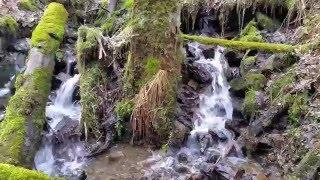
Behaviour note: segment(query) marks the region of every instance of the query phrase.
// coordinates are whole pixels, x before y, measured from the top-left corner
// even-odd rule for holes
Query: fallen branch
[[[208,45],[217,45],[234,49],[241,50],[245,50],[249,49],[254,50],[258,50],[268,52],[274,52],[272,53],[279,52],[294,52],[294,50],[299,48],[296,46],[285,44],[264,43],[258,42],[250,42],[233,40],[229,40],[217,38],[206,37],[202,36],[190,35],[182,34],[181,37],[185,40],[197,41],[197,42]]]

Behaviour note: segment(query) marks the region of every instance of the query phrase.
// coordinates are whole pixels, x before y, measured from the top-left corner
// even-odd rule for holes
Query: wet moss
[[[256,56],[249,56],[247,57],[241,61],[240,67],[240,71],[242,75],[244,75],[248,73],[248,72],[254,68],[257,60]]]
[[[270,96],[272,101],[278,100],[277,99],[278,97],[283,98],[286,93],[285,90],[286,87],[294,83],[295,79],[295,74],[291,71],[288,72],[276,80],[272,83],[269,89]]]
[[[262,74],[258,73],[250,73],[245,76],[245,78],[246,84],[249,89],[260,90],[264,88],[267,82],[267,78]]]
[[[47,175],[33,170],[26,169],[21,167],[17,167],[12,165],[6,164],[0,164],[0,179],[3,180],[51,180],[49,179],[53,180],[53,178],[51,178]]]
[[[135,0],[125,0],[122,5],[123,8],[126,9],[131,9],[133,7],[134,1]]]
[[[25,76],[21,79],[26,79],[29,81],[24,83],[18,89],[15,94],[10,100],[6,109],[6,113],[4,121],[0,125],[0,151],[2,152],[0,156],[0,162],[10,163],[11,164],[22,165],[32,163],[28,160],[33,159],[27,156],[31,154],[24,155],[24,144],[26,140],[26,131],[27,124],[31,122],[32,126],[36,128],[37,132],[32,132],[39,136],[42,130],[45,119],[45,113],[44,109],[50,89],[50,83],[52,74],[49,70],[45,69],[36,69],[33,73]],[[31,155],[36,152],[32,152]]]
[[[203,44],[210,45],[218,45],[226,47],[233,49],[242,50],[259,50],[261,51],[274,53],[279,52],[293,52],[297,47],[292,45],[284,44],[265,43],[257,42],[249,42],[245,41],[229,40],[216,38],[204,37],[205,36],[188,35],[182,34],[181,37],[186,40],[196,41]]]
[[[244,102],[243,106],[244,116],[247,118],[253,117],[256,112],[257,114],[258,108],[257,109],[256,95],[257,91],[253,89],[249,89],[247,92],[246,90]]]
[[[25,10],[29,11],[33,11],[37,10],[37,6],[38,2],[37,0],[20,0],[18,4],[19,8]]]
[[[40,49],[46,54],[50,54],[55,52],[59,47],[62,40],[63,40],[65,24],[66,24],[68,16],[68,13],[62,4],[56,3],[54,2],[49,4],[42,17],[39,23],[35,29],[32,34],[31,43],[33,47],[36,47]]]
[[[4,15],[6,16],[0,16],[0,34],[6,34],[6,33],[15,35],[17,31],[18,27],[18,25],[17,21],[14,19],[15,18],[9,15]]]
[[[257,26],[257,23],[254,21],[250,21],[246,27],[242,30],[240,36],[239,41],[256,42],[262,42],[264,41],[262,36],[256,26]]]
[[[288,103],[290,103],[288,112],[288,116],[290,123],[294,125],[298,125],[300,124],[300,120],[301,116],[305,114],[307,111],[308,106],[307,105],[308,97],[307,93],[302,93],[304,94],[299,94],[291,95],[290,100]]]
[[[232,90],[233,91],[237,91],[235,92],[241,91],[245,91],[247,89],[247,85],[245,79],[243,78],[235,78],[230,81],[230,86]]]

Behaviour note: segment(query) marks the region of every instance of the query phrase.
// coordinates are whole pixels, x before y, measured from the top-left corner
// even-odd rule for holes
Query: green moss
[[[256,15],[257,22],[259,26],[260,27],[265,30],[272,31],[274,31],[278,29],[281,25],[280,21],[274,20],[266,15],[262,13],[258,12]]]
[[[250,56],[246,57],[246,58],[242,60],[240,67],[240,71],[242,75],[244,75],[254,68],[257,60],[256,56]]]
[[[154,75],[159,71],[160,67],[160,61],[158,59],[154,58],[150,57],[152,58],[148,58],[145,63],[144,70],[146,75],[148,76],[152,76]]]
[[[35,128],[34,132],[36,137],[40,136],[43,126],[45,119],[45,110],[44,110],[48,95],[50,91],[50,85],[52,73],[51,73],[46,69],[36,69],[33,73],[22,78],[28,80],[28,83],[24,83],[20,88],[18,88],[14,96],[10,100],[6,109],[6,113],[4,121],[0,125],[0,153],[0,162],[20,165],[25,163],[27,164],[32,162],[32,157],[24,156],[24,151],[23,147],[25,142],[26,128],[27,123],[32,124]]]
[[[42,17],[39,23],[35,29],[32,34],[31,43],[33,47],[37,47],[42,50],[46,54],[54,53],[59,47],[61,42],[62,42],[64,34],[64,29],[67,21],[68,15],[68,13],[62,4],[56,3],[54,2],[49,4]]]
[[[272,58],[272,69],[275,70],[282,71],[291,66],[299,60],[299,57],[291,53],[286,53],[288,54],[283,54],[273,55]]]
[[[116,105],[116,106],[115,110],[118,117],[119,118],[123,120],[126,119],[130,119],[131,114],[133,109],[133,102],[130,100],[125,99],[121,101],[119,101]]]
[[[133,61],[131,56],[131,52],[129,52],[128,55],[127,61],[125,65],[124,75],[123,80],[123,89],[125,96],[129,97],[133,95],[134,93],[134,89],[136,89],[132,86],[134,86],[134,82],[133,65]]]
[[[97,39],[100,38],[101,34],[101,30],[98,28],[93,28],[85,26],[81,26],[78,30],[78,40],[76,46],[78,54],[80,54],[84,53],[89,50],[96,47],[98,43]]]
[[[48,180],[53,179],[48,176],[48,175],[32,170],[26,169],[21,167],[17,167],[12,165],[6,164],[0,164],[0,179],[3,180]]]
[[[256,94],[256,90],[252,89],[250,89],[246,92],[245,97],[245,98],[243,106],[244,114],[246,118],[248,118],[253,117],[255,113],[256,113],[258,109],[257,110]]]
[[[1,16],[0,19],[0,35],[1,33],[5,34],[7,33],[12,34],[16,34],[18,28],[18,24],[14,18],[15,17],[13,17],[9,15],[4,15],[6,16]]]
[[[33,11],[37,10],[37,4],[40,3],[36,0],[20,0],[18,4],[19,8],[24,9],[22,10]]]
[[[245,76],[245,78],[247,87],[254,90],[260,90],[264,88],[267,82],[267,78],[262,74],[256,73],[250,73]]]
[[[314,145],[317,147],[315,147],[309,151],[306,155],[304,155],[302,159],[299,163],[295,169],[293,173],[294,176],[298,177],[298,179],[307,179],[310,177],[312,177],[319,167],[320,163],[320,154],[318,145]]]
[[[256,29],[257,23],[254,21],[250,21],[246,27],[242,30],[240,36],[239,41],[256,42],[262,42],[264,41],[262,36],[257,28]]]
[[[247,85],[245,79],[243,78],[235,78],[230,81],[230,86],[233,91],[243,91],[247,89]]]
[[[274,81],[271,85],[269,89],[271,100],[272,98],[272,101],[276,100],[278,97],[283,98],[286,93],[284,91],[286,86],[293,84],[295,80],[295,74],[291,71],[289,71],[278,79]]]
[[[124,0],[122,7],[125,9],[131,9],[133,7],[134,1],[135,0]]]
[[[234,49],[241,50],[258,50],[266,52],[274,52],[272,53],[281,52],[292,52],[298,47],[290,45],[286,44],[262,43],[260,42],[248,42],[244,41],[230,40],[215,38],[206,37],[202,36],[188,35],[182,34],[181,37],[186,40],[196,41],[203,44],[210,45],[218,45]]]
[[[299,94],[291,95],[290,104],[291,104],[289,108],[288,113],[289,121],[292,123],[290,124],[296,125],[300,124],[300,118],[303,114],[307,112],[307,107],[308,109],[307,102],[308,98],[307,93],[303,93],[305,94]]]

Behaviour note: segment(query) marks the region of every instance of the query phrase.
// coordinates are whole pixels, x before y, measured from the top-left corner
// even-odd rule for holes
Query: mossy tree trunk
[[[17,77],[16,84],[16,94],[11,98],[7,107],[4,121],[0,125],[0,162],[11,163],[9,164],[20,165],[31,168],[33,163],[33,159],[41,140],[41,134],[45,120],[45,108],[49,93],[51,89],[51,80],[55,63],[54,60],[54,54],[58,48],[64,36],[64,28],[67,20],[68,14],[63,5],[56,3],[50,3],[46,9],[42,18],[32,35],[32,44],[33,48],[30,50],[27,65],[25,72]]]
[[[129,57],[127,61],[126,70],[124,78],[124,91],[127,98],[135,98],[133,112],[131,119],[131,123],[133,131],[133,141],[144,140],[157,144],[162,141],[168,138],[171,128],[171,122],[173,114],[175,102],[175,93],[177,86],[177,82],[180,76],[181,60],[181,53],[179,33],[180,19],[180,14],[179,1],[175,0],[134,0],[132,25],[135,35],[132,39],[130,53]]]

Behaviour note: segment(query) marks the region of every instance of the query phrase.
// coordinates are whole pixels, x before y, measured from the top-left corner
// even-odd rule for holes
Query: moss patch
[[[257,26],[257,23],[254,21],[250,21],[246,27],[242,30],[240,36],[239,41],[257,42],[263,42],[263,38],[256,26]]]
[[[28,80],[22,85],[16,85],[21,87],[16,91],[14,96],[10,100],[8,106],[6,109],[6,113],[4,121],[0,125],[0,149],[1,153],[0,158],[0,162],[3,162],[13,164],[22,165],[25,161],[30,160],[30,157],[24,155],[24,150],[23,148],[25,141],[26,130],[27,122],[31,122],[38,132],[33,132],[36,136],[40,136],[43,126],[45,119],[45,113],[44,109],[50,89],[50,85],[52,73],[46,69],[36,69],[33,73],[20,79]],[[22,83],[19,80],[18,82],[20,84]]]
[[[285,89],[287,86],[293,84],[295,81],[295,74],[291,71],[289,71],[281,77],[273,82],[270,87],[269,90],[271,98],[273,101],[277,99],[279,97],[284,97],[285,93],[286,95]]]
[[[135,0],[124,0],[122,7],[125,9],[131,9],[133,7],[134,1]]]
[[[253,89],[250,89],[246,92],[245,97],[245,98],[243,106],[244,114],[246,118],[249,118],[254,116],[254,115],[257,111],[256,95],[257,91]]]
[[[260,90],[264,88],[267,82],[267,78],[262,74],[256,73],[250,73],[245,76],[246,84],[249,89]]]
[[[35,29],[32,34],[31,43],[33,47],[37,47],[42,50],[46,54],[54,53],[59,47],[63,39],[64,33],[65,24],[66,24],[68,16],[68,13],[62,4],[56,3],[55,4],[54,2],[49,4],[42,17],[39,23]]]
[[[299,94],[291,95],[290,100],[290,106],[288,112],[289,117],[289,121],[294,125],[298,125],[300,124],[300,120],[301,116],[307,112],[307,102],[308,98],[307,93],[303,93],[305,94]]]
[[[5,34],[7,33],[12,34],[16,34],[18,28],[18,24],[14,18],[15,17],[13,17],[9,15],[4,15],[6,16],[1,16],[0,19],[0,34]]]
[[[31,11],[35,11],[37,8],[37,6],[39,2],[36,0],[20,0],[18,4],[19,8],[24,10]]]
[[[17,167],[12,165],[6,164],[0,164],[0,179],[3,180],[48,180],[53,179],[48,176],[48,175],[32,170],[26,169],[21,167]]]
[[[256,15],[257,22],[258,26],[265,30],[272,31],[274,31],[278,29],[281,25],[282,24],[278,21],[273,19],[262,13],[258,12]]]
[[[256,56],[249,56],[247,57],[241,61],[240,67],[240,71],[242,75],[244,75],[254,68],[256,64],[257,59]]]

